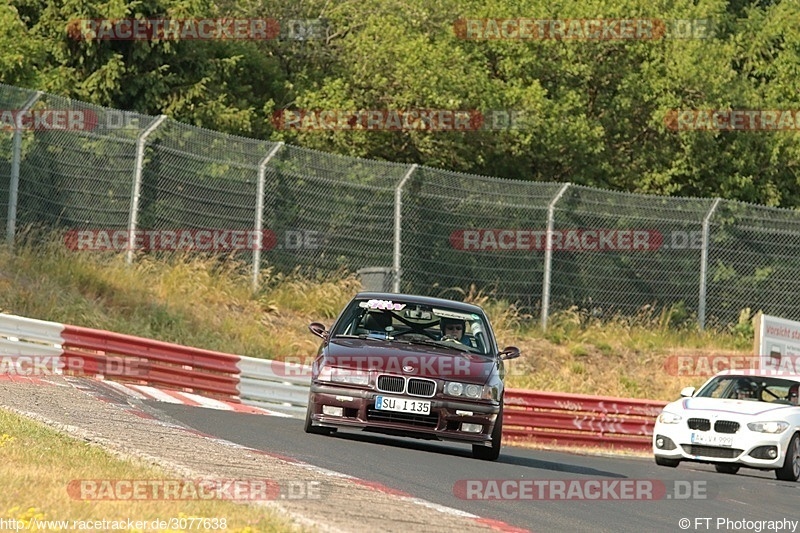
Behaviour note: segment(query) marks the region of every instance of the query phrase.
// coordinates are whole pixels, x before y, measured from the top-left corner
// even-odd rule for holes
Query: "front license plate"
[[[733,446],[733,436],[722,435],[711,433],[707,433],[693,432],[691,435],[691,440],[692,444],[699,444],[713,446]]]
[[[430,412],[431,402],[420,400],[413,400],[404,398],[387,396],[377,396],[375,406],[376,410],[381,410],[408,413],[428,415]]]

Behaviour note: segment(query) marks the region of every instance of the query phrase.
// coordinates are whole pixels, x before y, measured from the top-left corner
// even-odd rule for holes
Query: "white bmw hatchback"
[[[753,371],[724,371],[712,377],[698,391],[689,386],[681,391],[682,398],[665,406],[656,421],[653,437],[653,451],[656,463],[662,466],[675,467],[682,461],[688,461],[714,464],[718,472],[734,474],[742,467],[774,471],[779,480],[797,481],[800,476],[800,407],[798,403],[798,390],[800,386],[800,375],[789,375],[769,371],[757,370]]]

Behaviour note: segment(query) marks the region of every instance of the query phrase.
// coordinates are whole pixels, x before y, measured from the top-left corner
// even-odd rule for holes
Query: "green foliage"
[[[559,181],[636,192],[691,196],[714,196],[785,207],[800,206],[800,137],[794,132],[669,131],[665,123],[670,111],[685,109],[800,109],[796,83],[800,70],[800,5],[796,1],[658,0],[483,0],[369,0],[334,2],[195,0],[13,0],[0,11],[0,82],[44,90],[106,106],[152,114],[164,113],[192,125],[354,156],[424,164],[453,170],[522,180]],[[89,41],[74,38],[79,18],[199,18],[224,16],[273,18],[284,23],[291,19],[326,19],[325,32],[310,40],[282,38],[259,41],[224,40],[194,41]],[[462,18],[515,18],[650,18],[712,21],[706,38],[641,40],[461,39],[453,23]],[[286,109],[337,110],[402,110],[411,108],[517,112],[517,129],[462,132],[400,131],[276,131],[272,113]]]
[[[754,316],[751,312],[750,307],[745,309],[742,309],[736,324],[731,326],[730,329],[731,333],[736,336],[737,339],[746,343],[751,342],[754,336],[754,328],[753,324]]]

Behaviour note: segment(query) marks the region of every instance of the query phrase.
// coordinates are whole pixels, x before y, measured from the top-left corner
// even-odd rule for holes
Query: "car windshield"
[[[456,352],[465,352],[489,355],[491,343],[484,316],[474,313],[469,313],[447,306],[432,306],[393,300],[356,300],[350,303],[333,330],[333,337],[358,337],[390,342],[423,344]]]
[[[777,377],[745,376],[730,375],[716,377],[707,383],[695,396],[728,399],[733,399],[797,405],[796,391],[798,382]]]

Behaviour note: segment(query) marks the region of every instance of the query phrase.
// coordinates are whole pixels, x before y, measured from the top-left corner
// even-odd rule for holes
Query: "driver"
[[[466,326],[464,320],[454,319],[442,317],[440,321],[440,327],[442,334],[442,339],[447,338],[455,339],[465,345],[470,346],[468,338],[464,336]]]
[[[743,383],[739,383],[736,392],[736,398],[741,400],[742,399],[753,399],[756,397],[754,387],[749,383],[745,382]]]
[[[787,396],[788,401],[794,405],[799,405],[798,394],[800,386],[796,384],[791,386],[788,391]]]

